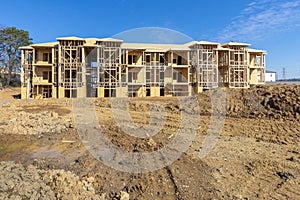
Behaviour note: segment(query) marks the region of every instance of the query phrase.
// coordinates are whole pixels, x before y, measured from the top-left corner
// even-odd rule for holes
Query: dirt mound
[[[1,88],[0,86],[0,100],[8,100],[8,99],[10,100],[20,98],[20,95],[21,89],[17,87],[13,87]]]
[[[96,195],[92,184],[94,179],[92,176],[87,179],[90,181],[81,181],[78,176],[68,171],[60,170],[41,170],[32,165],[25,167],[19,164],[16,164],[12,162],[0,162],[0,198],[3,199],[104,199],[104,196]]]
[[[67,131],[68,128],[72,127],[71,119],[68,119],[57,116],[59,115],[55,112],[50,111],[46,111],[39,113],[29,113],[22,111],[16,113],[16,116],[12,118],[7,122],[2,123],[0,127],[0,133],[7,134],[18,134],[39,135],[51,133],[62,133],[63,131]]]
[[[279,119],[291,119],[291,120],[300,118],[300,86],[296,85],[267,85],[263,86],[259,86],[248,89],[243,89],[239,90],[235,89],[226,89],[227,107],[227,115],[235,117],[263,117]]]

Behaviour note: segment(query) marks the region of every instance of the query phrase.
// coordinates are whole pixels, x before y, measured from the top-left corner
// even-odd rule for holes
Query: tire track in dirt
[[[173,185],[174,189],[174,193],[176,196],[176,200],[183,200],[183,197],[182,197],[178,187],[175,181],[175,179],[171,170],[167,165],[165,168],[170,179]]]

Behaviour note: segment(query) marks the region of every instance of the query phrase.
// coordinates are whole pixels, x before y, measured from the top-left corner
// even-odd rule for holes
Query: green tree
[[[9,85],[11,82],[12,72],[15,72],[20,71],[21,65],[21,52],[18,48],[22,46],[26,46],[33,43],[30,41],[32,40],[29,36],[29,32],[21,29],[17,29],[16,27],[6,27],[4,28],[0,28],[0,59],[4,59],[6,62],[5,69],[4,69],[7,74],[6,79],[6,83],[3,84]]]

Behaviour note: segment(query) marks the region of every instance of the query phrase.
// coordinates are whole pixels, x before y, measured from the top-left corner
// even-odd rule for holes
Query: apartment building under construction
[[[62,98],[91,97],[133,97],[156,96],[190,96],[201,92],[205,89],[220,87],[239,88],[247,88],[257,84],[264,84],[265,62],[266,51],[249,48],[250,44],[233,42],[225,44],[203,41],[195,41],[184,44],[160,44],[138,43],[128,43],[112,38],[90,38],[65,37],[57,38],[57,42],[34,44],[20,48],[22,52],[21,95],[22,99],[31,98]]]

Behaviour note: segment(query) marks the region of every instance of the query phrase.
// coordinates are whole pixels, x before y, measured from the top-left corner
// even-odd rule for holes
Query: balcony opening
[[[159,61],[162,65],[165,61],[165,60],[163,55],[161,55],[160,54]]]
[[[135,55],[128,55],[128,64],[132,65],[130,64],[136,64],[137,60],[137,56]]]
[[[48,62],[48,53],[43,53],[43,62]]]
[[[43,71],[43,72],[42,76],[43,80],[48,80],[49,83],[52,83],[52,72],[50,71]]]
[[[178,65],[182,65],[182,56],[178,56],[178,60],[177,63]]]
[[[42,61],[45,62],[52,63],[52,53],[43,53],[42,56]]]
[[[160,96],[164,96],[164,88],[160,88]]]
[[[70,72],[71,71],[67,70],[65,72],[65,78],[70,78]]]
[[[69,89],[65,89],[65,98],[70,98],[70,90]]]
[[[151,58],[150,55],[146,55],[146,62],[149,63],[150,63],[151,60],[149,59]]]
[[[150,96],[151,92],[150,88],[147,88],[146,91],[146,96]]]

